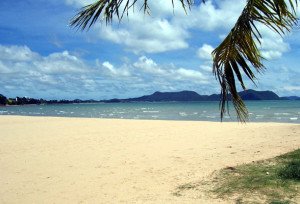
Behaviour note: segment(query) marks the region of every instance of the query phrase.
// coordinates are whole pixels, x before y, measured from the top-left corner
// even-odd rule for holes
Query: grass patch
[[[221,198],[230,197],[235,197],[237,203],[247,203],[247,200],[251,200],[260,203],[284,204],[289,203],[293,203],[294,198],[300,193],[300,149],[297,150],[290,153],[271,159],[224,169],[217,173],[213,180],[214,183],[212,192]]]

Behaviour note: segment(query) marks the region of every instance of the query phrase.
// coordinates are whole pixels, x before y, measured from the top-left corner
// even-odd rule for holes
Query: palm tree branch
[[[106,23],[111,23],[115,15],[119,21],[122,19],[125,13],[128,15],[129,10],[134,7],[138,0],[98,0],[94,3],[84,7],[71,19],[70,24],[71,27],[76,27],[82,30],[89,29],[99,18],[101,16],[105,19]],[[186,13],[187,7],[189,10],[194,3],[194,0],[176,0],[179,1]],[[143,0],[142,8],[144,12],[150,14],[150,8],[148,4],[148,0]],[[173,7],[174,9],[174,0],[171,0]],[[202,0],[203,3],[206,0]],[[122,12],[119,11],[122,10]]]
[[[261,34],[257,28],[255,23],[259,22],[267,26],[277,33],[281,35],[288,31],[297,23],[298,19],[296,18],[295,5],[297,4],[297,0],[289,0],[287,5],[284,0],[248,0],[246,5],[236,23],[222,43],[213,51],[213,71],[221,86],[221,98],[220,102],[221,118],[223,118],[225,112],[228,111],[228,106],[225,105],[231,97],[239,121],[245,122],[248,118],[248,112],[244,103],[238,94],[235,83],[235,76],[237,77],[240,84],[243,89],[246,90],[242,76],[242,72],[252,81],[254,82],[255,78],[252,68],[259,72],[265,68],[262,62],[263,57],[261,55],[257,46],[257,42],[260,43]],[[289,7],[292,8],[290,11]]]

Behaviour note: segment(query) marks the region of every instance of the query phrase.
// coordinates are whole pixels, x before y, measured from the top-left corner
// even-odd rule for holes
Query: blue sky
[[[0,93],[10,97],[18,96],[39,97],[50,99],[72,99],[76,98],[91,99],[101,99],[133,97],[152,93],[156,91],[169,91],[192,90],[202,94],[219,93],[220,88],[211,71],[211,52],[222,40],[234,24],[244,6],[246,1],[236,0],[217,0],[195,5],[186,16],[179,4],[175,4],[174,15],[171,6],[171,0],[150,0],[151,16],[145,15],[137,9],[129,14],[129,19],[125,17],[120,24],[116,21],[107,26],[99,21],[89,32],[81,32],[68,26],[69,21],[81,7],[94,0],[0,0]],[[288,95],[300,95],[300,71],[299,67],[300,45],[300,29],[296,28],[283,38],[264,27],[259,25],[263,38],[260,48],[263,55],[266,59],[265,64],[267,68],[263,74],[258,74],[257,88],[247,80],[247,88],[254,88],[258,90],[272,90],[281,96]]]

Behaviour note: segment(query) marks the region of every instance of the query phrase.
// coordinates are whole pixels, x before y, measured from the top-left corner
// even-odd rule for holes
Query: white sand
[[[126,120],[39,117],[0,116],[0,203],[164,203],[213,203],[225,201],[211,200],[201,191],[187,192],[182,196],[174,196],[173,194],[178,186],[191,182],[196,182],[209,175],[215,170],[225,167],[273,157],[300,147],[300,125],[268,123],[250,123],[246,125],[235,123],[202,122]]]

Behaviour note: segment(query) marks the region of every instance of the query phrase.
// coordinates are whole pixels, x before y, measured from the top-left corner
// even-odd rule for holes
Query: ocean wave
[[[282,115],[285,116],[290,115],[290,113],[274,113],[274,115],[278,116]]]
[[[143,111],[143,113],[159,113],[161,111]]]
[[[187,113],[183,112],[179,112],[179,115],[183,117],[186,117],[187,115]]]
[[[296,117],[291,117],[290,120],[298,120],[298,118]]]

